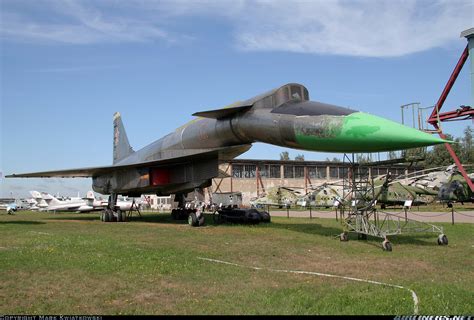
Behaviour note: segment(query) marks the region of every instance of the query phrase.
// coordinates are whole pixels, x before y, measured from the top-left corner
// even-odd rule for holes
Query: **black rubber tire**
[[[345,233],[341,233],[340,236],[340,241],[348,241],[348,234],[344,232]]]
[[[392,250],[392,246],[390,242],[386,240],[386,241],[383,242],[382,245],[383,250],[386,251],[391,252]]]
[[[106,222],[110,222],[110,214],[109,210],[106,210],[104,213],[104,220],[102,221]]]
[[[438,237],[437,242],[438,240],[438,245],[448,245],[448,239],[446,235],[442,234],[441,233]]]
[[[177,220],[176,209],[172,209],[171,214],[171,216],[173,220]]]
[[[188,223],[189,225],[194,227],[198,225],[198,221],[195,213],[193,212],[191,212],[188,217]]]
[[[127,211],[124,211],[120,210],[120,221],[125,222],[127,222]]]
[[[201,215],[200,219],[198,219],[198,226],[204,226],[205,222],[205,218],[204,215]]]
[[[115,218],[113,214],[113,211],[111,210],[110,209],[107,213],[108,218],[108,222],[115,222]]]
[[[121,222],[123,221],[122,218],[122,210],[118,209],[117,210],[116,212],[117,216],[117,222]]]

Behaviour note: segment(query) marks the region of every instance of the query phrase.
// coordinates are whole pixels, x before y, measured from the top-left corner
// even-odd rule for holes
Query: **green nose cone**
[[[361,112],[357,112],[343,117],[338,121],[323,121],[327,124],[332,124],[327,128],[327,133],[323,135],[316,135],[308,134],[311,130],[296,131],[296,137],[298,142],[304,147],[309,149],[332,152],[379,152],[406,149],[427,146],[450,142],[436,137],[422,131],[408,127],[393,121],[369,114]]]

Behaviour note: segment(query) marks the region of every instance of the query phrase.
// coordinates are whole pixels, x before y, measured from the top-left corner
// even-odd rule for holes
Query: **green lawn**
[[[209,262],[197,257],[211,258],[243,265],[273,269],[301,270],[371,280],[397,285],[413,290],[419,298],[419,310],[421,314],[440,315],[474,314],[474,224],[442,224],[449,239],[449,246],[437,246],[435,234],[392,237],[393,252],[382,252],[380,239],[358,240],[356,235],[350,235],[350,242],[341,242],[334,237],[341,232],[340,225],[333,219],[317,219],[273,217],[270,224],[248,225],[209,225],[195,229],[182,222],[172,221],[168,214],[149,213],[126,223],[101,223],[97,214],[43,213],[19,212],[12,216],[0,212],[0,314],[240,314],[412,314],[414,309],[413,298],[408,290],[337,278],[330,278],[312,275],[275,272]]]

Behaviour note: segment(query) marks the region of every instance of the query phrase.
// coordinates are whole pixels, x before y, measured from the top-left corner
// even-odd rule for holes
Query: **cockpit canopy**
[[[307,89],[303,85],[295,83],[290,83],[259,96],[252,99],[253,106],[257,108],[267,108],[272,109],[272,113],[284,114],[300,116],[307,116],[330,115],[339,116],[351,114],[356,111],[350,109],[333,105],[313,101],[309,101],[309,94]]]
[[[259,108],[269,108],[273,109],[289,101],[309,101],[309,94],[307,89],[303,85],[295,83],[290,83],[278,88],[271,91],[259,97],[256,97],[254,104],[254,107]]]

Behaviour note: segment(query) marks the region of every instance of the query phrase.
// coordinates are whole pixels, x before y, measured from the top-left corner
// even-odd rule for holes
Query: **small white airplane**
[[[119,207],[120,210],[124,211],[137,210],[142,202],[142,200],[141,199],[137,199],[131,198],[133,199],[128,198],[124,198],[120,199],[121,198],[117,199],[117,205],[115,206]]]
[[[31,207],[32,210],[47,211],[72,211],[87,212],[99,210],[102,210],[107,207],[108,201],[95,198],[93,191],[88,191],[86,197],[82,198],[78,197],[73,197],[66,200],[60,200],[48,193],[41,193],[37,191],[30,191],[31,194],[36,204]],[[135,200],[123,198],[117,200],[116,206],[123,211],[137,210],[137,209],[141,202],[139,199]]]
[[[1,203],[0,206],[0,210],[4,210],[9,214],[11,214],[16,211],[21,210],[29,209],[30,205],[28,204],[26,200],[20,199],[15,199],[15,200],[9,203]]]
[[[93,203],[94,198],[92,193],[92,198],[90,199],[90,195],[88,192],[87,198],[73,198],[66,200],[60,200],[50,194],[46,193],[41,193],[37,191],[29,191],[35,201],[37,202],[36,206],[39,211],[72,211],[87,212],[100,209],[94,208]]]
[[[37,191],[30,191],[30,193],[32,197],[32,205],[30,209],[32,210],[45,211],[45,210],[48,206],[48,204],[43,198],[41,194]]]
[[[99,210],[107,208],[108,200],[100,200],[95,198],[93,191],[89,191],[87,194],[86,198],[82,198],[87,201],[87,205],[94,207],[94,210]],[[123,198],[118,198],[117,200],[116,207],[122,211],[130,211],[134,205],[133,203],[133,199]],[[137,199],[136,201],[135,199],[135,206],[138,206],[141,202],[142,201]],[[135,208],[134,206],[134,210],[136,210]]]
[[[18,210],[16,202],[11,202],[13,203],[4,204],[0,204],[0,210],[6,210],[7,214],[14,214],[12,213]]]

